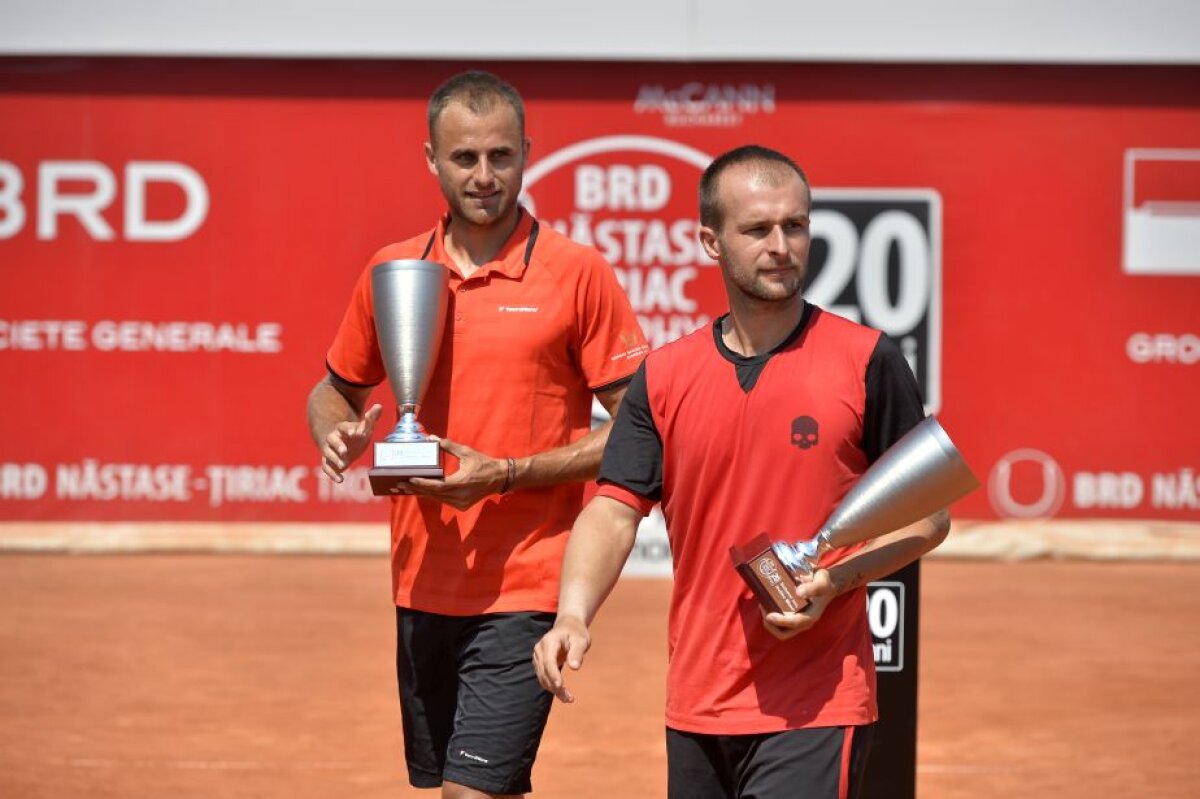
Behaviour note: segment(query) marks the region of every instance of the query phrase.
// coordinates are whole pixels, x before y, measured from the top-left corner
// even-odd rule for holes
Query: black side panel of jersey
[[[646,365],[644,361],[632,378],[617,414],[604,451],[598,481],[616,484],[650,500],[660,501],[662,492],[662,476],[663,446],[650,409],[646,381]]]
[[[925,418],[922,397],[916,379],[898,347],[885,335],[881,334],[869,360],[865,380],[866,392],[862,448],[870,463],[874,463],[890,446]]]

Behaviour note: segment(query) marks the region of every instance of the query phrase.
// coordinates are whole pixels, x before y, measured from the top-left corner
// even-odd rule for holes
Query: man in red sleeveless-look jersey
[[[556,624],[533,651],[541,685],[570,703],[562,667],[580,668],[590,643],[588,627],[633,546],[638,521],[660,502],[671,543],[675,579],[670,610],[666,723],[670,799],[757,797],[854,797],[864,768],[870,725],[878,718],[873,656],[866,614],[866,584],[905,566],[939,544],[950,529],[945,511],[868,542],[827,553],[813,579],[797,588],[803,612],[765,614],[730,562],[729,548],[765,531],[776,540],[811,537],[870,464],[925,416],[918,386],[900,351],[883,334],[806,303],[800,292],[809,254],[811,194],[805,174],[786,155],[749,145],[719,156],[705,172],[700,185],[700,236],[707,253],[720,263],[730,305],[730,314],[650,354],[633,378],[609,438],[600,472],[601,489],[576,521],[566,550]]]

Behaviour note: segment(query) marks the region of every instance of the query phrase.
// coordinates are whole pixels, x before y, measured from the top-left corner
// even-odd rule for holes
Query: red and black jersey
[[[727,348],[719,334],[722,319],[652,353],[635,375],[613,426],[600,471],[601,493],[645,512],[661,501],[672,549],[675,580],[670,612],[667,723],[673,729],[712,734],[760,733],[805,727],[865,724],[877,718],[873,657],[865,610],[866,594],[861,588],[833,600],[814,629],[782,642],[764,630],[758,604],[729,561],[729,548],[765,531],[776,541],[811,538],[870,463],[925,416],[918,386],[900,351],[882,334],[806,303],[798,326],[786,340],[764,356],[742,357]],[[829,552],[826,563],[835,562],[853,549]]]

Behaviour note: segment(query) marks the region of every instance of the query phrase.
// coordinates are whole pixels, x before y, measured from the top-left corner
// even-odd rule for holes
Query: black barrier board
[[[920,561],[909,565],[885,579],[870,584],[868,588],[868,613],[876,659],[880,720],[876,726],[861,799],[913,799],[915,795],[916,759]]]

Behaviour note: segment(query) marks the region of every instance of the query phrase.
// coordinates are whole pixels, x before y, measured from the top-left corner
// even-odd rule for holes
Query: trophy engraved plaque
[[[769,546],[785,572],[797,583],[809,579],[818,566],[820,557],[830,550],[868,540],[911,524],[949,505],[979,486],[979,482],[935,417],[930,416],[917,425],[894,444],[861,476],[813,538],[795,543],[777,542]],[[740,573],[746,577],[733,547],[731,553]],[[745,551],[754,554],[754,547],[747,545]],[[770,610],[778,609],[764,604]]]
[[[742,547],[733,546],[730,551],[735,567],[746,583],[753,591],[761,606],[769,612],[799,612],[802,608],[795,594],[797,584],[772,549],[772,543],[767,534],[761,533]]]
[[[448,300],[448,272],[441,264],[421,260],[393,260],[374,265],[371,271],[374,317],[379,346],[390,386],[398,407],[399,420],[394,430],[374,447],[374,466],[368,473],[374,495],[392,495],[400,484],[412,477],[443,477],[442,454],[438,441],[429,439],[416,417],[424,394],[428,386],[443,338]]]

